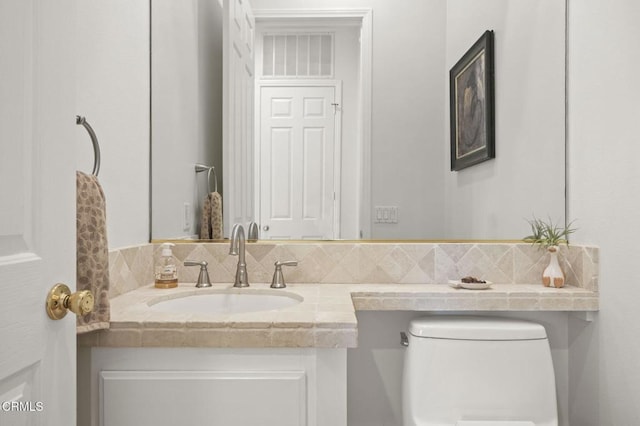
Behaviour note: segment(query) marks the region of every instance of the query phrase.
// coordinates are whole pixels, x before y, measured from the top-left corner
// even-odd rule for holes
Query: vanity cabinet
[[[78,385],[79,399],[78,423],[94,426],[173,426],[177,424],[193,425],[278,426],[346,426],[346,372],[347,356],[346,349],[287,348],[283,349],[262,348],[258,349],[166,348],[79,348],[78,365],[81,372]]]

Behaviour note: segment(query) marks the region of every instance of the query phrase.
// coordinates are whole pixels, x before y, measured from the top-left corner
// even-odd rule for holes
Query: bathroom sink
[[[291,306],[302,302],[303,298],[297,295],[278,291],[270,292],[253,292],[244,290],[241,291],[195,294],[175,298],[149,302],[150,309],[155,312],[176,313],[222,313],[229,314],[275,310]]]

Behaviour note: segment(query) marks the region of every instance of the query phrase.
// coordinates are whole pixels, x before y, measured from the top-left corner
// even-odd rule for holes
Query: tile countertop
[[[234,289],[230,284],[215,284],[210,288],[196,289],[193,284],[181,284],[178,288],[166,290],[155,289],[152,284],[111,299],[111,329],[78,335],[79,346],[102,347],[295,347],[338,348],[357,347],[357,325],[355,310],[438,311],[598,311],[598,293],[569,285],[559,289],[545,287],[540,284],[494,284],[487,290],[455,289],[443,284],[289,284],[286,289],[270,289],[268,284],[252,284],[248,289]],[[151,310],[149,306],[160,301],[198,294],[227,292],[230,288],[234,292],[246,292],[272,294],[284,292],[303,299],[300,303],[277,310],[230,314],[188,313],[164,313]]]

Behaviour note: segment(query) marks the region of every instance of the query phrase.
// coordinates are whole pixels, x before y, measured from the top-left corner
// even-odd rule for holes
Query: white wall
[[[372,239],[396,239],[437,238],[441,236],[445,213],[442,209],[443,185],[441,166],[445,158],[445,148],[443,141],[446,99],[442,90],[446,77],[444,62],[445,1],[439,0],[398,1],[379,0],[368,2],[373,9],[373,81],[371,206],[399,206],[398,224],[372,224]]]
[[[198,163],[217,167],[218,191],[222,191],[222,8],[216,0],[192,0],[188,1],[154,0],[152,4],[152,166],[152,238],[178,238],[194,236],[199,230],[199,212],[207,192],[207,172],[195,174],[194,165]],[[189,227],[184,226],[184,203],[190,204]],[[213,176],[210,185],[214,189]]]
[[[99,179],[105,193],[106,200],[109,247],[114,248],[147,242],[149,225],[149,26],[148,0],[116,0],[108,1],[86,0],[78,3],[77,12],[76,62],[77,88],[76,94],[77,114],[86,117],[98,136],[102,157]],[[88,173],[92,170],[94,154],[88,133],[79,125],[76,132],[77,169]]]
[[[358,205],[360,188],[357,173],[358,169],[353,166],[359,162],[358,117],[359,106],[358,101],[360,80],[359,75],[359,31],[355,28],[345,28],[335,31],[335,70],[336,78],[343,81],[342,92],[342,146],[341,183],[340,239],[357,239],[359,235]]]
[[[491,29],[495,31],[495,136],[496,158],[457,172],[450,171],[450,156],[448,152],[442,165],[445,169],[445,208],[447,221],[442,238],[454,238],[511,239],[523,237],[529,230],[525,220],[533,216],[551,219],[561,224],[564,220],[565,196],[564,192],[565,86],[564,66],[565,62],[565,3],[557,0],[529,0],[525,1],[493,0],[447,0],[447,45],[446,62],[448,71],[486,30]],[[449,110],[446,115],[446,142],[450,141]]]
[[[640,110],[636,80],[640,59],[637,43],[640,38],[640,3],[634,0],[571,0],[569,8],[569,214],[579,228],[575,240],[600,245],[600,310],[596,323],[589,327],[572,327],[572,387],[576,392],[572,408],[573,424],[583,426],[640,424],[640,366],[640,324],[636,319],[640,297],[640,287],[633,277],[636,273],[634,266],[640,258],[638,217],[640,186],[640,170],[637,166],[640,148],[637,126]],[[593,371],[595,379],[588,378]]]

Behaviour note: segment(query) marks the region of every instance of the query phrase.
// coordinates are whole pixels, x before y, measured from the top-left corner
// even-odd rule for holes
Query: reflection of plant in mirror
[[[543,248],[547,248],[553,246],[557,246],[561,244],[569,244],[568,237],[570,234],[576,231],[576,229],[571,227],[573,222],[561,227],[553,223],[551,219],[547,222],[535,217],[527,222],[531,225],[532,234],[522,239],[526,242],[538,245]]]

